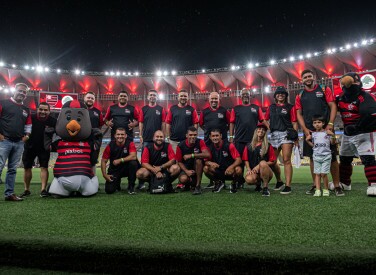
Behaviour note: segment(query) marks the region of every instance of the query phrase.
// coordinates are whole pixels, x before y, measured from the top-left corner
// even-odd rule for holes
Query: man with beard
[[[369,127],[370,124],[375,123],[376,118],[375,108],[376,110],[376,97],[362,90],[362,83],[358,74],[353,72],[343,75],[340,82],[343,92],[335,99],[344,125],[344,133],[342,136],[340,151],[340,182],[344,190],[351,190],[352,161],[355,156],[360,158],[364,168],[365,175],[368,181],[367,196],[376,196],[376,168],[374,136],[373,129],[363,129]],[[363,120],[363,126],[358,123]],[[372,113],[368,118],[367,112]]]
[[[141,108],[139,119],[140,143],[146,146],[150,143],[153,143],[153,136],[156,131],[159,130],[165,131],[165,122],[166,114],[165,109],[161,106],[157,104],[158,92],[152,89],[153,90],[149,90],[147,98],[149,102],[148,104]]]
[[[139,113],[136,107],[128,104],[128,100],[129,96],[127,91],[120,91],[118,97],[118,103],[108,107],[107,111],[105,115],[104,120],[106,125],[111,128],[111,139],[113,140],[116,129],[120,127],[125,129],[128,137],[133,142],[133,129],[138,125]]]
[[[243,177],[243,171],[241,167],[241,163],[242,163],[240,155],[233,144],[223,140],[222,139],[221,131],[218,129],[213,129],[210,134],[211,144],[209,145],[209,149],[211,156],[205,163],[204,170],[205,175],[211,180],[213,180],[215,184],[213,192],[219,193],[224,186],[226,180],[232,180],[231,188],[229,193],[236,193],[239,180]]]
[[[13,96],[9,99],[0,101],[0,176],[7,160],[8,162],[8,168],[5,179],[5,201],[22,201],[23,199],[14,194],[14,188],[18,163],[19,163],[23,151],[24,143],[28,140],[31,133],[32,125],[31,117],[29,108],[28,108],[22,104],[27,95],[29,88],[26,84],[22,83],[16,84]]]
[[[149,182],[154,177],[158,179],[166,178],[167,192],[173,192],[172,182],[177,178],[180,172],[180,169],[176,162],[175,154],[171,144],[164,142],[165,138],[163,133],[161,130],[157,130],[154,134],[153,139],[153,143],[148,145],[144,147],[141,158],[141,168],[137,171],[136,176],[140,181]]]
[[[36,114],[31,114],[32,124],[32,131],[30,137],[26,142],[24,146],[24,150],[22,158],[24,169],[24,185],[25,191],[19,196],[22,198],[31,195],[30,188],[30,184],[32,177],[32,170],[33,162],[37,156],[39,161],[40,166],[40,170],[41,188],[40,197],[47,197],[48,193],[46,190],[47,183],[49,176],[48,167],[50,156],[50,150],[46,150],[44,146],[44,139],[45,131],[46,127],[50,127],[55,128],[56,124],[56,119],[50,116],[50,108],[49,104],[45,102],[41,102],[38,107]]]
[[[95,99],[95,94],[90,91],[85,94],[84,98],[84,102],[88,109],[92,128],[96,128],[100,130],[104,123],[103,118],[103,116],[101,112],[98,108],[94,107]],[[100,146],[92,153],[94,156],[92,157],[96,159],[97,161],[98,159],[100,150]],[[93,170],[94,176],[96,173],[96,165],[93,166]],[[99,142],[101,146],[102,142],[102,137]]]
[[[313,71],[306,69],[301,74],[304,89],[296,96],[295,105],[297,112],[297,120],[304,133],[303,144],[303,155],[310,158],[310,167],[313,184],[315,176],[313,169],[313,149],[306,141],[306,136],[310,135],[310,133],[315,131],[312,122],[312,117],[318,114],[323,116],[328,123],[325,129],[334,133],[334,123],[337,111],[337,107],[332,92],[329,87],[323,87],[315,83],[315,77]],[[339,186],[339,168],[337,158],[337,150],[336,145],[331,145],[332,155],[331,169],[330,169],[337,196],[343,196],[344,194]],[[315,191],[315,186],[314,183],[306,193],[308,195],[313,195]]]
[[[179,177],[179,181],[183,186],[185,190],[194,189],[193,195],[201,194],[201,182],[203,170],[203,165],[204,159],[208,159],[210,156],[208,149],[204,141],[197,138],[198,132],[196,128],[192,126],[188,128],[186,135],[186,139],[178,144],[176,151],[176,159],[181,170],[182,171]]]
[[[133,142],[128,139],[126,132],[124,128],[117,128],[115,135],[115,140],[111,141],[106,147],[103,153],[101,163],[101,168],[102,174],[106,181],[105,186],[105,193],[110,194],[121,190],[121,179],[124,177],[128,177],[128,194],[135,194],[134,190],[137,170],[139,167],[139,163],[137,159],[137,153],[136,148]],[[107,173],[106,172],[106,167],[108,160],[110,163]]]
[[[171,144],[175,152],[177,146],[181,141],[185,140],[185,135],[186,131],[190,126],[194,126],[197,130],[198,126],[198,116],[197,111],[193,107],[188,104],[188,99],[189,93],[185,90],[181,90],[178,95],[178,104],[171,106],[166,118],[166,138]]]
[[[204,140],[206,144],[210,144],[210,131],[214,129],[221,129],[222,139],[227,141],[228,126],[230,122],[230,113],[227,109],[220,105],[220,96],[218,92],[212,92],[209,96],[209,106],[202,110],[200,116],[199,123],[200,127],[204,130]]]

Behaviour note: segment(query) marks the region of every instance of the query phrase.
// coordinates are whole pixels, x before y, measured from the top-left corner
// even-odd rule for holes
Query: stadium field
[[[100,191],[95,197],[59,199],[39,198],[39,169],[33,169],[34,175],[31,188],[32,195],[19,203],[0,202],[1,251],[0,264],[4,266],[0,271],[20,273],[45,270],[63,272],[106,273],[149,273],[153,272],[172,273],[265,273],[370,272],[376,269],[376,255],[375,220],[376,198],[366,197],[366,182],[363,172],[363,166],[354,166],[353,187],[344,197],[312,197],[304,193],[311,185],[308,167],[295,168],[291,195],[282,195],[271,189],[271,197],[263,197],[251,186],[231,195],[227,189],[215,194],[208,190],[199,196],[192,196],[190,192],[162,195],[150,195],[144,191],[132,196],[126,193],[126,180],[122,186],[124,191],[110,195],[104,193],[104,181],[100,175]],[[22,181],[23,172],[20,168],[17,175],[16,193],[20,194],[23,190]],[[203,187],[209,183],[204,178]],[[275,177],[270,185],[275,185]]]

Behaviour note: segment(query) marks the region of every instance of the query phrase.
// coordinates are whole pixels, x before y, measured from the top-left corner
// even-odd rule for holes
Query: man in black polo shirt
[[[181,170],[182,171],[179,177],[179,181],[183,186],[185,190],[189,190],[194,188],[193,195],[201,194],[201,182],[203,170],[203,161],[211,156],[206,145],[204,141],[197,138],[198,132],[195,127],[192,126],[188,128],[186,135],[186,140],[180,142],[176,149],[176,159]]]
[[[20,196],[21,198],[31,195],[30,188],[30,184],[32,177],[32,169],[33,163],[35,158],[38,157],[40,168],[41,189],[40,196],[43,197],[47,197],[48,193],[46,190],[47,183],[49,176],[48,167],[50,156],[50,151],[45,149],[44,144],[44,139],[45,131],[46,127],[50,127],[55,128],[56,124],[56,119],[50,116],[50,105],[45,102],[41,102],[38,107],[36,114],[31,114],[32,124],[32,131],[29,140],[25,143],[24,150],[22,158],[24,169],[24,186],[25,190]]]
[[[102,113],[98,108],[94,107],[95,99],[95,94],[90,91],[85,94],[84,98],[84,102],[88,109],[92,128],[96,128],[100,130],[102,127],[104,123],[104,121]],[[92,152],[93,156],[93,160],[94,159],[98,160],[100,150],[100,146],[98,146],[94,152]],[[93,166],[93,172],[95,176],[96,174],[96,165]],[[98,144],[102,145],[102,136],[98,142]]]
[[[239,152],[243,152],[246,144],[252,140],[253,134],[259,122],[263,122],[267,126],[268,126],[264,119],[264,116],[261,107],[255,104],[250,104],[250,91],[247,89],[242,89],[241,94],[241,98],[242,104],[236,106],[232,109],[230,117],[229,140],[230,142],[234,142],[236,148]]]
[[[140,111],[139,120],[140,142],[143,146],[147,146],[148,144],[153,143],[153,136],[156,131],[159,130],[165,131],[165,122],[166,114],[165,109],[161,106],[157,104],[157,100],[158,94],[156,90],[149,90],[147,98],[149,102],[147,106],[146,104]]]
[[[107,111],[104,118],[105,124],[111,128],[111,139],[113,140],[116,129],[120,127],[125,129],[128,137],[133,142],[133,128],[137,126],[139,117],[139,112],[136,107],[128,104],[128,100],[129,96],[127,91],[120,91],[118,97],[118,103],[108,107]]]
[[[171,106],[166,118],[166,133],[167,139],[171,144],[175,152],[177,144],[185,139],[186,130],[191,126],[198,128],[198,116],[197,111],[193,107],[188,104],[188,99],[189,93],[185,90],[180,90],[178,97],[178,104]]]
[[[199,123],[200,127],[204,130],[204,139],[206,144],[210,144],[210,131],[214,129],[221,129],[222,139],[227,140],[228,125],[230,124],[230,113],[227,109],[220,105],[220,96],[218,92],[212,92],[209,96],[209,106],[202,110],[200,116]]]
[[[222,140],[221,134],[219,129],[213,129],[210,134],[210,138],[212,143],[209,146],[209,150],[211,155],[210,159],[205,162],[204,171],[205,175],[210,179],[214,181],[215,185],[213,192],[219,193],[224,186],[226,180],[232,180],[231,188],[230,193],[237,193],[237,188],[238,182],[243,175],[243,171],[240,165],[242,164],[241,158],[239,153],[233,144],[226,141]]]
[[[137,159],[137,153],[136,148],[133,142],[128,139],[126,132],[124,128],[117,128],[115,135],[115,140],[111,141],[106,147],[103,153],[101,163],[101,168],[102,174],[106,181],[105,186],[105,191],[107,194],[111,194],[118,190],[119,192],[121,189],[121,178],[128,177],[128,192],[130,195],[135,194],[134,190],[136,178],[136,172],[139,167],[139,163]],[[108,161],[111,161],[107,173],[106,170],[106,166]]]
[[[303,71],[301,75],[304,86],[304,90],[297,94],[295,102],[295,107],[297,111],[297,120],[304,133],[303,144],[303,155],[310,158],[310,166],[313,183],[315,176],[313,172],[313,152],[312,147],[308,145],[305,139],[306,136],[310,135],[310,132],[315,131],[312,122],[312,117],[318,114],[323,116],[328,121],[326,129],[334,132],[334,122],[337,112],[337,107],[331,89],[326,86],[322,86],[315,83],[315,77],[312,70],[307,69]],[[338,156],[336,145],[331,145],[332,154],[331,173],[337,196],[343,196],[343,193],[339,187],[339,165],[337,159],[337,154]],[[311,188],[305,194],[314,194],[315,190],[315,185],[313,184]]]
[[[21,158],[25,142],[28,140],[31,133],[32,123],[29,108],[28,108],[22,104],[27,95],[29,89],[27,85],[23,83],[16,84],[13,96],[9,99],[0,101],[0,176],[7,160],[8,162],[8,168],[5,180],[5,190],[4,195],[6,201],[22,201],[23,199],[14,194],[14,188],[18,163]]]
[[[163,132],[158,129],[154,134],[153,139],[153,143],[148,145],[144,147],[141,158],[141,166],[143,167],[138,170],[136,175],[139,180],[147,182],[150,182],[152,176],[155,176],[158,180],[166,176],[168,177],[168,184],[167,192],[173,192],[172,182],[177,178],[180,172],[180,169],[176,162],[175,154],[171,144],[164,142],[165,138]]]

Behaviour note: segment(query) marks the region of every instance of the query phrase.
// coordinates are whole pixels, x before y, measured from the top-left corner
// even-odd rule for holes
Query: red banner
[[[60,110],[62,106],[62,101],[64,97],[69,96],[76,100],[78,99],[78,94],[76,93],[69,93],[49,92],[41,92],[43,91],[39,92],[39,102],[47,102],[50,106],[51,111],[60,111]]]

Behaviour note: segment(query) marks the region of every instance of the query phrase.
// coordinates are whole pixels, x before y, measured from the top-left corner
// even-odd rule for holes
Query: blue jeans
[[[14,188],[16,176],[17,169],[19,162],[20,162],[24,147],[24,141],[14,142],[10,141],[6,139],[0,142],[0,174],[1,174],[7,160],[8,160],[8,169],[6,174],[5,183],[5,191],[4,193],[5,197],[10,195],[14,193]]]

